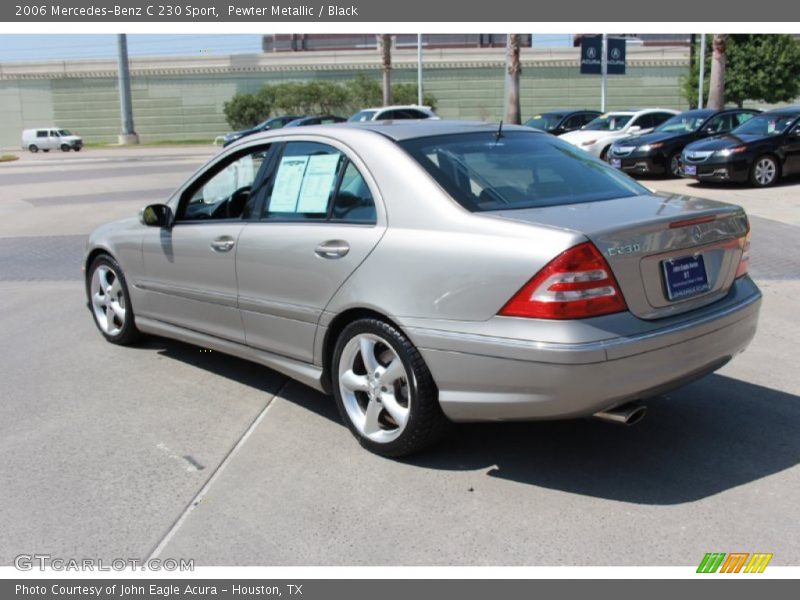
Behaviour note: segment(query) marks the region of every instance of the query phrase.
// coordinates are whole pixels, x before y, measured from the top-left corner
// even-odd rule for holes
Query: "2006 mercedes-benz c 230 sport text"
[[[755,333],[761,294],[748,275],[749,223],[742,208],[704,199],[656,194],[592,156],[556,138],[528,128],[464,122],[404,121],[283,129],[246,138],[219,153],[163,203],[146,206],[138,217],[100,227],[89,238],[85,261],[88,302],[98,328],[109,341],[126,345],[143,333],[174,338],[260,363],[334,396],[344,422],[366,448],[389,457],[412,453],[436,441],[450,421],[557,419],[595,415],[620,422],[634,420],[644,412],[638,400],[666,391],[718,369],[747,346]]]

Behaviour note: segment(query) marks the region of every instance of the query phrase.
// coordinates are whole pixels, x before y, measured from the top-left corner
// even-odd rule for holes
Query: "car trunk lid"
[[[740,207],[710,200],[680,195],[653,194],[609,200],[537,208],[494,211],[487,213],[503,218],[560,228],[583,234],[596,246],[609,263],[630,311],[642,319],[657,319],[682,313],[711,303],[725,296],[734,281],[748,227],[746,215]]]

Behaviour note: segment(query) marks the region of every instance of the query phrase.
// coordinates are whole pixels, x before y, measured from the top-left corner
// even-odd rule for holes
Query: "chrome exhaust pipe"
[[[595,413],[593,416],[598,419],[618,424],[631,426],[642,420],[645,416],[647,412],[647,406],[639,400],[635,400],[621,404],[606,410]]]

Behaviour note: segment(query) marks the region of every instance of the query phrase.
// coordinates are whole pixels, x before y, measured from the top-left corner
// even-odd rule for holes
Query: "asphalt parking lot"
[[[156,337],[129,349],[104,343],[86,310],[80,268],[85,235],[102,222],[134,214],[143,204],[161,200],[216,150],[211,147],[154,147],[27,155],[17,162],[0,164],[0,391],[0,564],[9,565],[17,554],[45,553],[62,557],[191,557],[200,565],[694,565],[708,552],[773,552],[773,565],[800,565],[800,377],[797,340],[800,336],[800,180],[764,191],[734,186],[702,187],[680,180],[649,180],[644,183],[655,189],[733,201],[746,207],[752,222],[752,273],[765,294],[758,335],[747,352],[710,377],[650,401],[648,418],[632,429],[588,421],[458,426],[444,445],[405,462],[386,460],[363,451],[340,422],[331,399],[260,366]]]

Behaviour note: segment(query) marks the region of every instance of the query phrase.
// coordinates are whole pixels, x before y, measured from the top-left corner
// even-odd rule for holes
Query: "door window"
[[[272,177],[264,212],[263,218],[275,221],[307,220],[368,223],[376,222],[375,203],[365,180],[358,170],[342,152],[328,145],[311,142],[293,142],[287,144]]]
[[[178,220],[183,221],[224,220],[237,220],[249,218],[259,192],[254,188],[270,148],[260,147],[255,150],[251,149],[243,155],[236,156],[222,165],[216,165],[211,172],[185,194]]]
[[[746,112],[736,113],[735,118],[734,127],[738,126],[743,124],[749,120],[755,115],[752,113]]]

